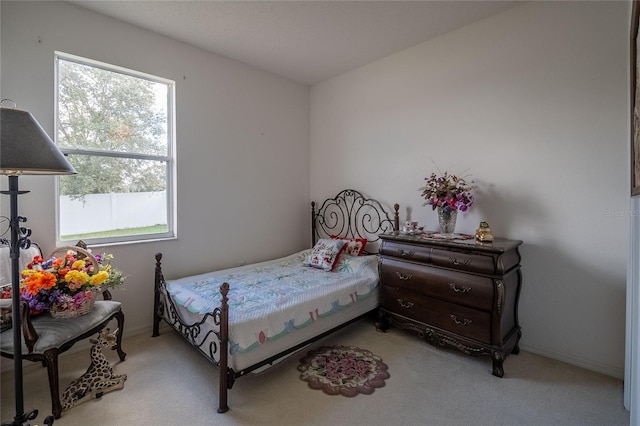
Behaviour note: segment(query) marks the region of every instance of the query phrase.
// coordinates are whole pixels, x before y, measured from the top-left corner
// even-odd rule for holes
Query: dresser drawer
[[[395,242],[391,241],[384,241],[380,250],[380,254],[384,255],[417,262],[427,263],[431,262],[430,258],[431,248],[427,246]]]
[[[463,271],[493,275],[497,275],[504,272],[504,265],[497,265],[499,257],[495,257],[490,254],[474,253],[460,251],[421,244],[414,244],[384,240],[380,252],[383,255],[420,263],[429,264]]]
[[[494,297],[494,287],[492,278],[450,271],[450,270],[428,267],[422,265],[389,258],[382,258],[381,267],[381,279],[383,284],[390,287],[405,289],[416,293],[441,299],[488,311],[492,310]]]
[[[430,262],[434,265],[463,271],[481,273],[495,275],[499,273],[496,266],[493,256],[471,253],[466,253],[450,250],[433,248],[431,253]]]
[[[473,339],[486,344],[491,344],[490,338],[491,313],[481,311],[423,296],[412,292],[383,285],[382,290],[382,298],[381,307],[391,312],[465,337]]]

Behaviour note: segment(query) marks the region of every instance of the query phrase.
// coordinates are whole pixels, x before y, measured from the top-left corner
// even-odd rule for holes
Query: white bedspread
[[[230,284],[229,299],[230,355],[251,351],[267,342],[276,340],[295,330],[307,327],[319,319],[343,310],[376,293],[379,280],[377,256],[342,256],[332,273],[302,265],[303,260],[310,250],[306,250],[281,259],[174,280],[167,281],[167,290],[175,302],[192,312],[202,314],[211,312],[220,305],[219,287],[224,281]]]

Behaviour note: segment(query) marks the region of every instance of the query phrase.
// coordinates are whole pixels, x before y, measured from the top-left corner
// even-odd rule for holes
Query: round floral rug
[[[351,346],[326,346],[310,351],[300,362],[298,369],[301,373],[301,380],[307,381],[310,388],[322,390],[325,394],[353,397],[359,394],[372,394],[376,388],[384,387],[386,379],[390,377],[387,365],[383,363],[381,358],[366,350]]]

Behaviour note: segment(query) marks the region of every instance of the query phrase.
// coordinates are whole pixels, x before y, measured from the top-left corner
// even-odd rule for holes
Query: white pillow
[[[346,241],[335,239],[320,239],[315,245],[308,256],[306,258],[303,263],[306,266],[322,269],[326,271],[331,271],[338,260],[339,256],[346,246]]]

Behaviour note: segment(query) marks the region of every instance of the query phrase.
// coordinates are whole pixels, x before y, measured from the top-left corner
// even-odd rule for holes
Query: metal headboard
[[[315,202],[311,202],[312,236],[312,245],[315,245],[318,238],[324,238],[335,235],[347,238],[367,238],[369,243],[375,243],[380,239],[379,234],[399,230],[399,204],[394,204],[393,219],[379,201],[365,197],[362,193],[351,189],[346,189],[337,194],[334,198],[326,199],[316,213]],[[373,246],[368,245],[367,252],[377,252],[377,249],[372,250]]]

